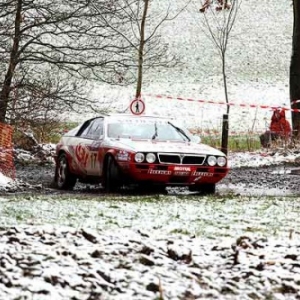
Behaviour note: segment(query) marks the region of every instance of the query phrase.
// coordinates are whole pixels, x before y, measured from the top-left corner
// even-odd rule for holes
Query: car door
[[[74,151],[75,151],[75,158],[78,165],[81,170],[87,175],[100,176],[100,171],[102,158],[101,145],[103,141],[103,132],[104,134],[103,125],[103,118],[95,118],[88,123],[80,129],[76,136],[77,140]]]

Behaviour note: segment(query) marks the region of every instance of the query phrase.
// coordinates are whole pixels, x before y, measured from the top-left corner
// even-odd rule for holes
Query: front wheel
[[[194,185],[193,185],[189,187],[189,191],[194,192],[201,192],[199,193],[207,195],[211,194],[215,194],[216,190],[216,184],[210,183],[211,184]]]
[[[70,190],[73,189],[76,183],[77,179],[70,171],[66,154],[62,154],[58,157],[58,161],[56,169],[55,180],[57,187],[60,189]]]
[[[113,158],[114,157],[109,156],[107,160],[107,164],[105,174],[105,178],[104,185],[105,191],[109,193],[113,192],[117,192],[120,189],[121,185],[121,176],[120,171],[118,166]]]

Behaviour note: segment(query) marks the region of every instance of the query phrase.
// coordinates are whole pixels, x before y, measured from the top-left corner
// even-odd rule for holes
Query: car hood
[[[153,140],[155,141],[149,140],[142,140],[120,139],[114,139],[110,141],[112,145],[118,148],[121,148],[128,151],[143,152],[171,152],[182,153],[205,154],[209,154],[214,155],[225,156],[224,153],[210,146],[203,144],[199,144],[191,142],[176,142]]]

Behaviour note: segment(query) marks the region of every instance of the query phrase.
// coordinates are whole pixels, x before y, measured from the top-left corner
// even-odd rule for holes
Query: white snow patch
[[[0,187],[5,187],[13,183],[13,180],[11,178],[7,177],[1,173],[0,174]]]
[[[278,153],[259,151],[254,152],[237,152],[229,153],[228,157],[229,163],[230,168],[249,167],[260,167],[265,166],[278,165],[286,163],[293,163],[299,158],[300,154],[292,153]]]

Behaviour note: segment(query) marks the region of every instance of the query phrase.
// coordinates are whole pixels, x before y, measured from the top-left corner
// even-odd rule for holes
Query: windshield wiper
[[[186,137],[189,142],[191,141],[190,137],[184,132],[185,131],[180,128],[176,126],[170,122],[168,122],[168,124],[175,128],[175,129],[185,137]]]
[[[154,128],[155,128],[155,132],[153,136],[152,135],[152,140],[156,139],[158,135],[157,125],[155,121]]]

